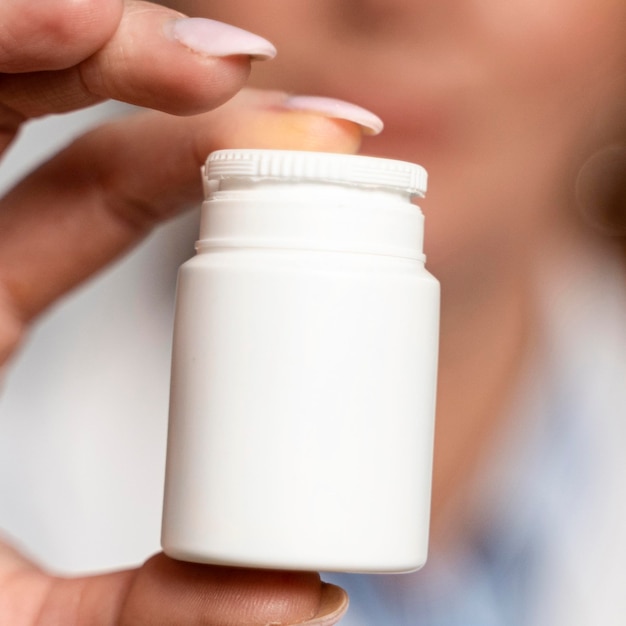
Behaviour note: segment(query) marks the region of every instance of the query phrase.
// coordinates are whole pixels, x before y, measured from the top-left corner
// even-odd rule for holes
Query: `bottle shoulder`
[[[439,283],[420,261],[370,255],[357,255],[318,253],[304,255],[301,250],[296,254],[258,254],[238,252],[230,254],[207,253],[198,255],[182,266],[179,275],[180,284],[194,284],[200,289],[210,286],[227,285],[234,290],[251,288],[277,290],[287,293],[330,289],[334,293],[344,292],[348,294],[363,290],[379,294],[404,293],[415,293],[438,302],[440,291]]]
[[[309,270],[345,272],[385,272],[399,274],[411,274],[427,281],[439,282],[426,268],[424,262],[420,260],[382,255],[335,252],[312,250],[269,249],[261,248],[223,248],[200,252],[183,264],[180,269],[186,270],[248,269],[258,271],[267,270],[291,272]]]

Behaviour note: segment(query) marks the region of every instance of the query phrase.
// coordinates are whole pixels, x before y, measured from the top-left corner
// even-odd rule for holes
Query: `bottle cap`
[[[396,190],[415,196],[424,197],[427,186],[427,173],[424,168],[416,164],[395,160],[356,155],[299,151],[275,150],[230,149],[217,151],[210,154],[206,162],[205,173],[209,188],[224,179],[249,178],[264,180],[296,181],[318,181]]]

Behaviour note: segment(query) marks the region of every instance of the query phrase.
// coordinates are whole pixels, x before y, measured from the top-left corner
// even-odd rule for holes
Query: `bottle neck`
[[[358,187],[332,183],[234,180],[230,179],[212,190],[208,199],[203,203],[199,239],[197,246],[198,252],[222,247],[245,247],[320,250],[385,255],[419,260],[423,260],[423,216],[418,206],[412,203],[409,194],[394,190]]]

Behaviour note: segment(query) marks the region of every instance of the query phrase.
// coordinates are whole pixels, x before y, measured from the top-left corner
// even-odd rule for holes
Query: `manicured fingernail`
[[[304,622],[299,622],[297,626],[332,626],[338,623],[342,616],[346,613],[349,603],[348,595],[342,588],[326,583],[322,583],[322,593],[319,612],[315,616]]]
[[[188,48],[205,56],[222,57],[238,55],[246,55],[251,57],[255,60],[270,60],[276,55],[276,49],[270,42],[259,36],[239,28],[218,21],[202,18],[181,18],[167,23],[166,28],[166,34]]]
[[[331,117],[345,120],[353,122],[361,126],[366,134],[373,135],[379,134],[383,129],[384,124],[380,118],[373,113],[359,106],[344,101],[331,98],[312,96],[292,96],[283,101],[282,106],[290,110],[310,111],[322,114]]]

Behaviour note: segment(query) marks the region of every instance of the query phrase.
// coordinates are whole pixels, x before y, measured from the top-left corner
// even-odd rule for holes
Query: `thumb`
[[[154,556],[138,569],[81,578],[63,578],[49,576],[7,546],[0,546],[0,623],[16,626],[175,626],[231,626],[279,624],[301,624],[328,626],[337,623],[347,608],[347,595],[340,588],[321,582],[317,574],[209,566],[179,562],[161,554]]]

